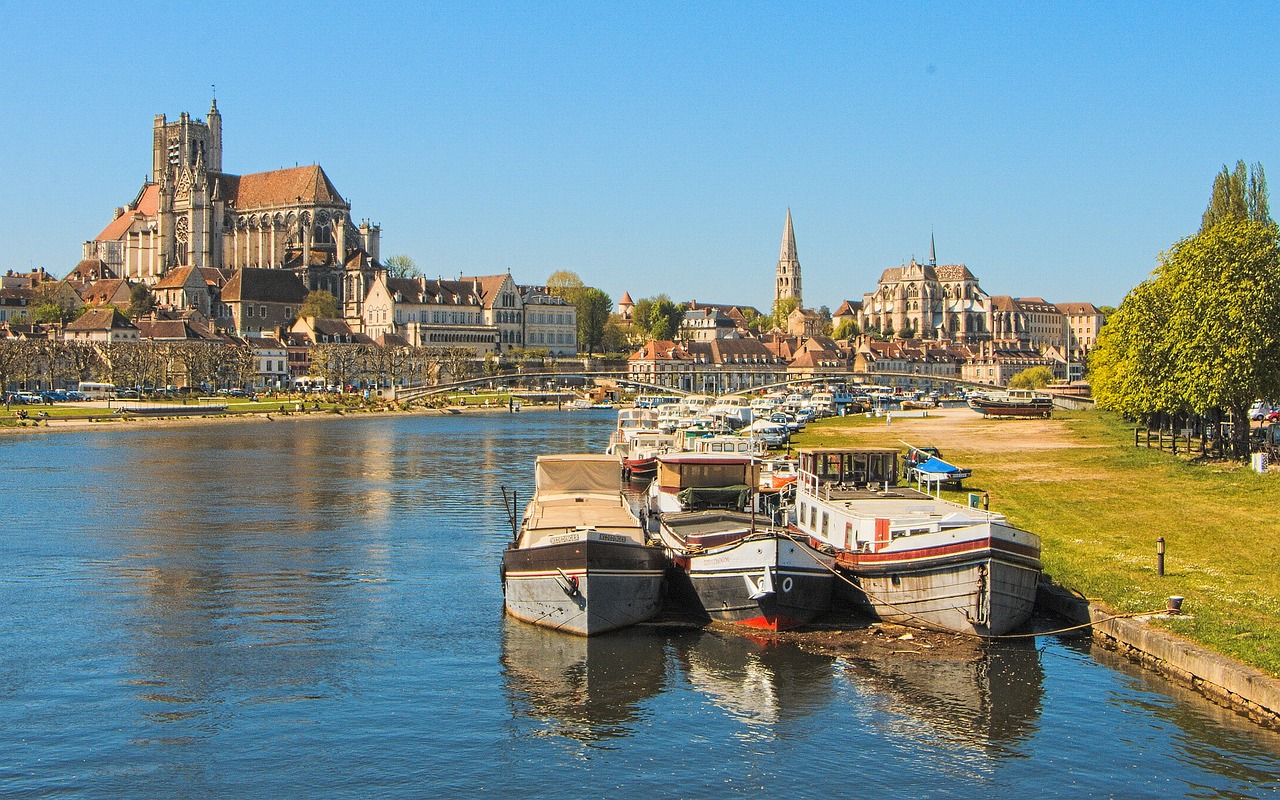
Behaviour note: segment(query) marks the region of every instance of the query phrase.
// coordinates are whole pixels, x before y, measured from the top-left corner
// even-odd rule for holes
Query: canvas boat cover
[[[537,457],[535,467],[535,487],[538,496],[545,496],[568,493],[579,494],[616,494],[621,491],[621,472],[617,456],[586,454],[569,455],[549,455]]]
[[[592,528],[598,531],[625,535],[640,544],[646,540],[640,522],[621,493],[621,468],[616,456],[596,455],[556,455],[539,457],[536,461],[535,474],[536,493],[526,512],[524,531],[520,546],[527,547],[552,534],[583,528]]]

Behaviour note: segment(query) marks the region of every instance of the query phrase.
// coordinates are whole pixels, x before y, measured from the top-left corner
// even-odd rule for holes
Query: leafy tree
[[[299,318],[311,317],[327,319],[338,318],[338,306],[336,298],[332,293],[326,290],[313,290],[306,295],[299,310]]]
[[[775,301],[772,311],[771,320],[773,327],[777,327],[786,330],[787,328],[787,317],[801,304],[798,298],[790,297],[792,298],[782,298]]]
[[[650,314],[654,303],[657,298],[642,298],[633,304],[631,319],[631,324],[638,333],[648,336],[650,327]]]
[[[37,323],[50,324],[63,322],[67,315],[63,308],[57,304],[52,302],[42,302],[30,309],[30,315],[33,321]]]
[[[152,312],[155,307],[155,300],[149,288],[144,284],[140,283],[132,286],[130,290],[130,302],[125,315],[132,319],[136,319]]]
[[[816,334],[822,336],[829,336],[833,333],[834,324],[831,309],[826,305],[821,305],[817,311],[817,326],[815,330]]]
[[[761,329],[761,325],[764,320],[762,316],[753,309],[749,308],[742,311],[745,323],[748,330],[754,334],[758,335]]]
[[[683,317],[683,312],[669,299],[662,294],[652,304],[649,314],[649,335],[652,340],[661,341],[668,341],[673,340],[678,330]]]
[[[1052,383],[1055,377],[1052,371],[1049,367],[1041,365],[1025,369],[1013,376],[1008,383],[1010,388],[1031,389],[1041,389]]]
[[[1241,459],[1248,454],[1248,407],[1257,398],[1280,397],[1280,312],[1275,299],[1280,296],[1280,251],[1275,224],[1250,220],[1221,222],[1210,230],[1179,243],[1163,264],[1163,278],[1171,283],[1170,329],[1180,354],[1174,373],[1179,393],[1190,408],[1200,414],[1212,409],[1228,409],[1234,422],[1234,454]]]
[[[1157,413],[1228,411],[1234,422],[1232,452],[1243,459],[1248,453],[1248,407],[1255,398],[1280,396],[1280,310],[1274,299],[1280,296],[1280,245],[1275,224],[1243,219],[1226,219],[1176,244],[1161,260],[1156,276],[1133,290],[1101,332],[1090,359],[1091,382],[1098,404],[1141,419]]]
[[[831,335],[835,340],[844,340],[856,336],[859,332],[856,320],[850,318],[846,318],[836,325]]]
[[[1209,204],[1202,218],[1201,232],[1228,220],[1250,220],[1263,223],[1271,223],[1265,176],[1261,163],[1255,163],[1251,172],[1240,159],[1232,172],[1225,165],[1215,178]]]
[[[628,349],[627,332],[617,315],[611,315],[605,325],[601,347],[605,353],[622,353]]]
[[[409,255],[399,254],[387,258],[383,263],[386,268],[389,277],[398,278],[413,278],[420,277],[424,274]]]
[[[570,302],[574,302],[576,294],[581,290],[586,288],[585,284],[575,272],[567,270],[559,270],[552,273],[547,279],[547,289],[550,294],[562,297]]]
[[[612,307],[612,301],[608,294],[597,288],[583,288],[577,292],[577,300],[573,302],[577,309],[578,337],[580,348],[585,346],[590,355],[603,344],[605,326],[609,319]]]

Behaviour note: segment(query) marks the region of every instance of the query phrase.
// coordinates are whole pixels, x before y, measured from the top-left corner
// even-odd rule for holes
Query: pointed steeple
[[[790,209],[788,207],[787,211],[780,253],[779,261],[798,261],[792,218]]]
[[[798,258],[791,212],[788,207],[784,228],[775,284],[775,307],[780,300],[794,298],[802,303],[800,267]]]
[[[930,266],[937,266],[935,235],[931,229]]]

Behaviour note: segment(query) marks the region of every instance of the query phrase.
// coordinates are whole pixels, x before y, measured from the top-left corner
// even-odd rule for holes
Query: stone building
[[[290,271],[246,267],[235,271],[222,289],[215,316],[215,322],[241,336],[269,334],[287,325],[296,319],[307,292],[298,275]]]
[[[1106,320],[1105,316],[1094,304],[1086,302],[1070,302],[1056,304],[1066,319],[1066,328],[1070,338],[1069,345],[1072,354],[1084,354],[1092,350],[1097,340],[1099,332]]]
[[[988,339],[992,335],[989,326],[990,298],[981,288],[977,279],[966,266],[959,264],[947,265],[921,264],[912,259],[907,265],[883,270],[875,292],[865,294],[857,317],[861,331],[873,330],[906,338],[948,339],[962,342]]]
[[[424,278],[391,278],[384,275],[376,279],[366,298],[364,310],[364,331],[375,339],[388,335],[400,336],[411,346],[441,349],[463,347],[473,350],[478,358],[494,352],[500,335],[496,327],[485,322],[479,294],[472,282],[431,280]]]
[[[522,296],[525,326],[524,337],[525,347],[532,349],[544,349],[554,356],[571,356],[577,354],[577,308],[563,297],[550,293],[545,286],[518,286]]]
[[[741,338],[736,321],[718,307],[705,305],[697,308],[691,308],[685,311],[680,324],[680,336],[692,341],[707,342],[717,339]]]
[[[117,208],[114,218],[94,239],[84,243],[82,265],[88,270],[154,285],[178,267],[287,269],[295,272],[308,290],[325,289],[335,294],[346,317],[359,317],[360,306],[378,268],[380,228],[366,221],[356,225],[351,218],[351,210],[318,164],[242,175],[222,171],[222,117],[214,101],[204,121],[183,112],[175,122],[157,114],[153,126],[153,154],[151,175],[126,207]]]

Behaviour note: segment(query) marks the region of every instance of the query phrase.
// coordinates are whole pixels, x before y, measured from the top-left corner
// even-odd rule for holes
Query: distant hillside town
[[[542,284],[519,283],[509,269],[492,274],[428,279],[407,256],[380,257],[380,225],[352,218],[351,207],[319,164],[242,175],[223,171],[223,116],[214,101],[204,119],[154,117],[151,174],[97,235],[83,244],[82,260],[59,279],[43,269],[0,275],[0,388],[37,388],[95,378],[126,385],[234,384],[256,388],[286,388],[319,374],[341,385],[425,382],[477,372],[487,364],[575,358],[581,353],[614,353],[635,380],[690,391],[738,391],[805,377],[856,376],[909,387],[928,377],[1001,385],[1028,367],[1046,366],[1061,380],[1078,380],[1105,316],[1091,303],[989,295],[964,264],[937,264],[932,243],[929,262],[884,269],[874,290],[835,306],[805,307],[792,214],[787,210],[776,272],[774,306],[767,313],[747,305],[692,301],[676,304],[664,295],[635,302],[626,291],[618,305],[571,273],[557,273]],[[149,356],[124,357],[130,347]]]

